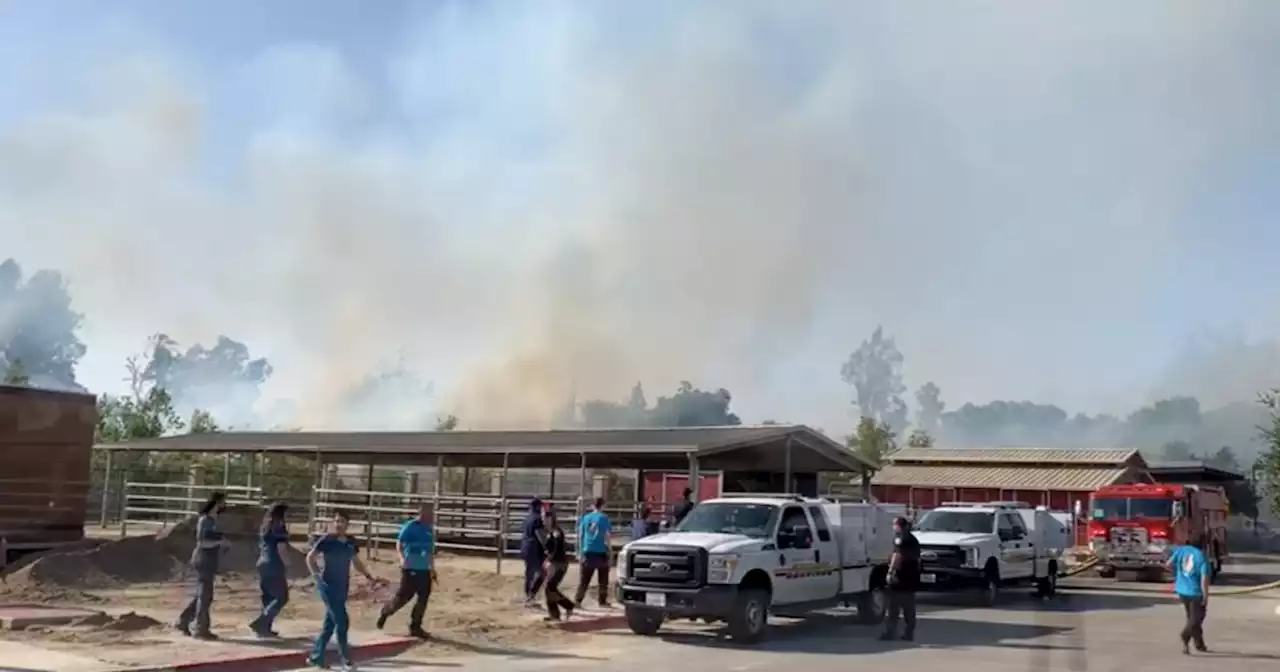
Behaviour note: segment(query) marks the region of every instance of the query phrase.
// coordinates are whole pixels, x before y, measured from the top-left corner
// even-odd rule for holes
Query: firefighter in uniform
[[[897,625],[900,618],[904,621],[905,629],[900,638],[905,641],[913,641],[916,624],[916,592],[919,587],[921,569],[919,543],[911,531],[911,524],[908,519],[900,517],[894,520],[894,551],[891,557],[888,578],[888,611],[881,640],[892,640],[897,638]]]

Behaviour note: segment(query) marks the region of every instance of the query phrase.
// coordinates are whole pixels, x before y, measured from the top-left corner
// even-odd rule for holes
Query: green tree
[[[902,377],[903,356],[896,346],[893,338],[885,336],[882,327],[877,327],[869,339],[863,341],[859,348],[852,353],[841,369],[842,379],[854,389],[854,404],[862,418],[870,418],[879,423],[886,423],[897,432],[908,426],[907,407],[901,396],[906,390]]]
[[[854,434],[847,439],[847,444],[851,450],[879,469],[885,465],[892,454],[897,451],[896,434],[888,424],[869,417],[862,417]]]
[[[72,309],[72,302],[65,279],[57,271],[41,270],[26,279],[20,266],[13,258],[0,262],[0,315],[6,316],[0,323],[0,363],[7,368],[20,361],[30,384],[35,386],[80,391],[84,390],[76,380],[75,369],[87,349],[77,335],[83,316]]]
[[[1280,513],[1280,389],[1262,393],[1259,400],[1267,414],[1267,422],[1258,428],[1265,445],[1264,451],[1257,461],[1258,480],[1266,494],[1266,506],[1273,514]]]
[[[9,363],[4,376],[4,384],[12,386],[27,386],[30,382],[30,378],[27,374],[21,360],[19,359]]]

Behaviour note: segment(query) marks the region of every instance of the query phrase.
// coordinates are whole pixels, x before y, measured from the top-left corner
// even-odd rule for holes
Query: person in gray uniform
[[[175,626],[181,633],[200,639],[208,640],[217,639],[211,630],[210,612],[214,595],[214,580],[217,574],[220,555],[224,544],[224,537],[218,526],[217,516],[226,509],[226,495],[215,491],[201,507],[196,526],[196,541],[190,562],[196,576],[196,582],[192,597],[180,615]],[[195,631],[191,627],[194,621]]]

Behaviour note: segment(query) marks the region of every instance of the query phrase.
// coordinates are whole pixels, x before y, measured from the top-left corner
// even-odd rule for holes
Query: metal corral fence
[[[523,526],[531,496],[466,495],[451,493],[407,493],[402,491],[312,487],[310,502],[290,502],[290,525],[296,535],[308,538],[326,529],[339,508],[350,516],[352,535],[362,540],[367,554],[374,555],[381,549],[393,549],[400,525],[416,515],[423,503],[432,503],[435,512],[437,544],[442,550],[493,555],[497,572],[506,557],[518,555]],[[161,531],[195,514],[213,492],[226,492],[228,504],[265,507],[278,500],[266,497],[261,487],[253,486],[125,482],[120,493],[119,526],[120,536]],[[577,520],[593,505],[590,498],[543,499],[544,504],[553,507],[570,543],[577,545]],[[634,502],[610,502],[603,508],[613,524],[613,543],[617,547],[630,541],[631,521],[638,515],[642,505]]]
[[[180,483],[149,483],[125,482],[121,498],[120,531],[121,537],[128,536],[130,525],[164,529],[180,522],[197,513],[202,504],[215,492],[225,492],[227,505],[262,506],[264,501],[262,488],[249,486],[215,486]]]
[[[349,515],[353,533],[364,540],[367,554],[375,554],[380,548],[393,548],[399,528],[407,520],[415,516],[423,504],[431,504],[434,510],[437,545],[440,549],[474,553],[493,554],[498,572],[505,557],[518,554],[522,533],[522,524],[528,514],[529,497],[505,497],[489,495],[427,494],[323,488],[314,488],[311,509],[314,514],[308,526],[308,535],[320,532],[332,521],[335,511],[341,509]],[[577,521],[593,503],[587,498],[544,499],[542,504],[553,507],[570,543],[577,545]],[[604,510],[614,525],[614,545],[621,545],[630,540],[630,524],[641,508],[638,503],[606,503]]]

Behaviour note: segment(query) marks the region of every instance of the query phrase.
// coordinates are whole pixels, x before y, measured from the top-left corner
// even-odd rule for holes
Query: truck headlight
[[[718,554],[709,556],[709,562],[708,581],[715,583],[729,582],[732,578],[740,557],[734,554]]]
[[[969,547],[964,549],[965,551],[965,565],[969,567],[978,567],[978,549],[974,547]]]

